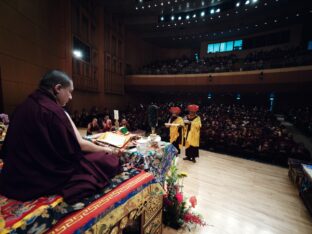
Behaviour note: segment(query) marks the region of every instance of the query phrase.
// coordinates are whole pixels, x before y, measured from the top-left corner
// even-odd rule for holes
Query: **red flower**
[[[192,207],[193,207],[194,209],[197,204],[197,200],[195,196],[191,196],[193,197],[190,197],[189,202],[190,202]]]
[[[182,193],[178,193],[177,192],[176,197],[178,204],[181,204],[183,200],[183,194]]]
[[[192,223],[197,224],[203,226],[207,225],[206,224],[201,218],[200,216],[192,213],[185,213],[183,219],[186,223]]]

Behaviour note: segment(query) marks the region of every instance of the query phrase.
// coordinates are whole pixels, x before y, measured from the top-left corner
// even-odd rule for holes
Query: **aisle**
[[[283,116],[281,115],[279,115],[277,119],[281,122],[281,124],[285,126],[287,130],[293,134],[293,136],[294,140],[298,143],[303,143],[305,146],[310,152],[310,153],[312,157],[312,138],[310,138],[306,136],[298,129],[292,123],[285,121]]]

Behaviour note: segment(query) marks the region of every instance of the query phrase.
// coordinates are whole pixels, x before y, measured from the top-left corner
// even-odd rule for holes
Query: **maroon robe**
[[[0,193],[10,198],[23,201],[35,199],[41,196],[56,194],[62,195],[67,202],[72,203],[92,194],[109,183],[109,179],[120,172],[121,168],[118,157],[103,152],[87,154],[86,155],[82,152],[71,124],[62,107],[57,104],[53,96],[48,92],[44,90],[37,90],[27,98],[25,102],[18,107],[14,113],[7,133],[3,148],[2,154],[4,162],[4,166],[0,176]]]

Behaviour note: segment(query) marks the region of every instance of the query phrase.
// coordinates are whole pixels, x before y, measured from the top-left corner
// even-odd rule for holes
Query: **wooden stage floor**
[[[200,151],[200,157],[195,165],[194,162],[184,161],[179,157],[178,166],[180,170],[188,173],[188,177],[184,181],[185,188],[184,192],[186,196],[196,195],[198,200],[198,211],[203,214],[208,225],[204,228],[200,227],[190,232],[186,231],[176,231],[165,227],[164,234],[182,233],[221,234],[312,234],[312,220],[298,195],[298,191],[290,181],[287,174],[288,169],[243,159],[205,151]]]

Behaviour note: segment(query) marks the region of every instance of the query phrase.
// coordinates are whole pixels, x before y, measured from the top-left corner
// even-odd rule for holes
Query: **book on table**
[[[110,145],[120,148],[124,147],[129,141],[130,140],[132,136],[130,134],[128,135],[124,135],[111,132],[106,132],[102,134],[95,140],[101,143],[109,144]]]

